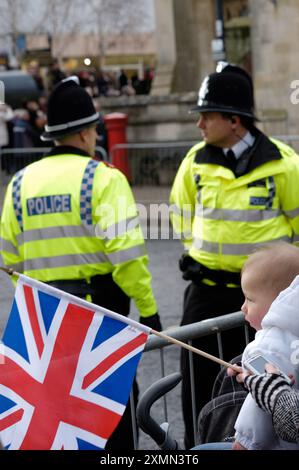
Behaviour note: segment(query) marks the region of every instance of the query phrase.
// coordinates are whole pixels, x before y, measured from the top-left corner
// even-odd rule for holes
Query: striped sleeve
[[[274,407],[274,411],[272,416],[274,428],[278,436],[282,439],[289,442],[299,443],[299,392],[294,390],[290,390],[287,392],[281,393],[277,399]]]
[[[263,410],[269,413],[273,413],[275,403],[279,395],[284,392],[291,390],[290,384],[284,379],[282,375],[273,373],[267,373],[259,375],[250,375],[245,378],[244,383],[245,386],[249,391],[259,407]]]

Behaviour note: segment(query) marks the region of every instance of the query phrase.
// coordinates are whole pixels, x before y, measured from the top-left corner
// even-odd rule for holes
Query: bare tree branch
[[[56,48],[59,41],[58,54],[62,56],[63,49],[66,45],[64,41],[66,37],[70,38],[74,34],[81,34],[93,32],[99,39],[98,49],[103,58],[107,50],[107,34],[121,34],[146,29],[149,17],[142,0],[132,0],[128,1],[118,0],[0,0],[0,37],[10,36],[14,52],[17,53],[16,41],[20,33],[41,34],[48,34],[55,38]]]
[[[148,14],[145,10],[143,4],[138,0],[130,0],[130,2],[125,2],[121,0],[86,0],[85,5],[90,11],[91,24],[94,32],[99,37],[99,49],[101,66],[103,66],[108,46],[109,47],[107,33],[124,34],[136,30],[136,25],[140,31],[148,22]]]
[[[72,35],[80,32],[82,28],[82,12],[84,12],[84,0],[47,0],[47,2],[43,2],[43,6],[41,8],[41,17],[39,21],[39,25],[35,30],[36,33],[46,33],[52,37],[55,37],[56,43],[56,52],[59,60],[63,54],[63,50],[67,44],[65,44],[66,37],[70,38]]]

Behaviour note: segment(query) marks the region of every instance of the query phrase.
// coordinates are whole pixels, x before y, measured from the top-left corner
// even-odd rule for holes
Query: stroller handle
[[[160,398],[175,387],[181,380],[181,373],[175,372],[159,380],[150,386],[142,395],[137,405],[136,414],[139,427],[147,434],[162,448],[167,444],[167,449],[174,450],[178,448],[177,442],[168,436],[168,428],[164,429],[151,417],[150,412],[152,405]]]

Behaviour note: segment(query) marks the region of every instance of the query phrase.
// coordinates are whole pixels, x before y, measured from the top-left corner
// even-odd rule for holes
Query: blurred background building
[[[297,106],[291,102],[292,84],[299,76],[297,66],[299,53],[297,48],[299,7],[299,0],[103,0],[0,0],[0,68],[21,67],[36,76],[46,77],[52,67],[61,69],[65,75],[81,72],[82,84],[89,72],[103,79],[103,91],[108,73],[109,93],[101,92],[101,105],[104,111],[122,110],[132,115],[130,123],[139,122],[139,130],[131,134],[132,139],[142,140],[147,136],[152,139],[175,140],[182,138],[195,139],[197,135],[193,118],[187,114],[190,104],[196,101],[197,90],[203,77],[214,70],[216,61],[222,58],[242,66],[252,74],[255,86],[257,111],[262,120],[264,130],[273,134],[299,134],[299,124]],[[160,129],[155,128],[156,119],[163,121]],[[223,30],[219,32],[219,22],[221,16]],[[136,95],[149,95],[146,100]],[[122,84],[115,83],[122,76]],[[114,102],[114,95],[122,98]],[[115,93],[121,89],[126,92]]]
[[[255,85],[257,110],[264,122],[264,127],[268,132],[283,134],[299,134],[299,124],[297,107],[291,103],[290,97],[292,92],[291,83],[299,77],[298,66],[299,52],[297,47],[299,36],[298,30],[299,2],[295,0],[188,0],[183,2],[179,0],[155,0],[157,43],[161,45],[157,50],[157,71],[152,93],[162,95],[174,92],[188,92],[196,89],[204,76],[214,70],[216,60],[222,57],[215,48],[217,8],[221,7],[223,16],[224,58],[243,67],[252,74]]]

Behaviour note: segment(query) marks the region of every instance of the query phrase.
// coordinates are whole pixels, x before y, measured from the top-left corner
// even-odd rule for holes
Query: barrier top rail
[[[164,148],[174,148],[190,146],[190,147],[200,142],[200,138],[199,140],[193,141],[187,141],[169,142],[165,142],[143,143],[128,143],[118,144],[114,145],[112,149],[112,154],[115,150],[124,149],[144,149],[151,148],[149,149]],[[299,140],[299,135],[298,138]]]
[[[172,328],[163,332],[174,338],[185,342],[200,337],[220,332],[225,330],[242,326],[245,324],[244,314],[240,311],[209,319],[188,325]],[[149,351],[166,347],[173,344],[161,338],[151,335],[148,340],[145,347],[145,351]]]
[[[46,153],[51,151],[52,147],[34,147],[32,148],[6,148],[1,150],[0,153],[1,154],[6,154],[4,155],[13,154],[19,153],[17,154],[39,153]]]
[[[289,142],[299,141],[299,135],[275,135],[271,137],[277,140],[279,140]]]

